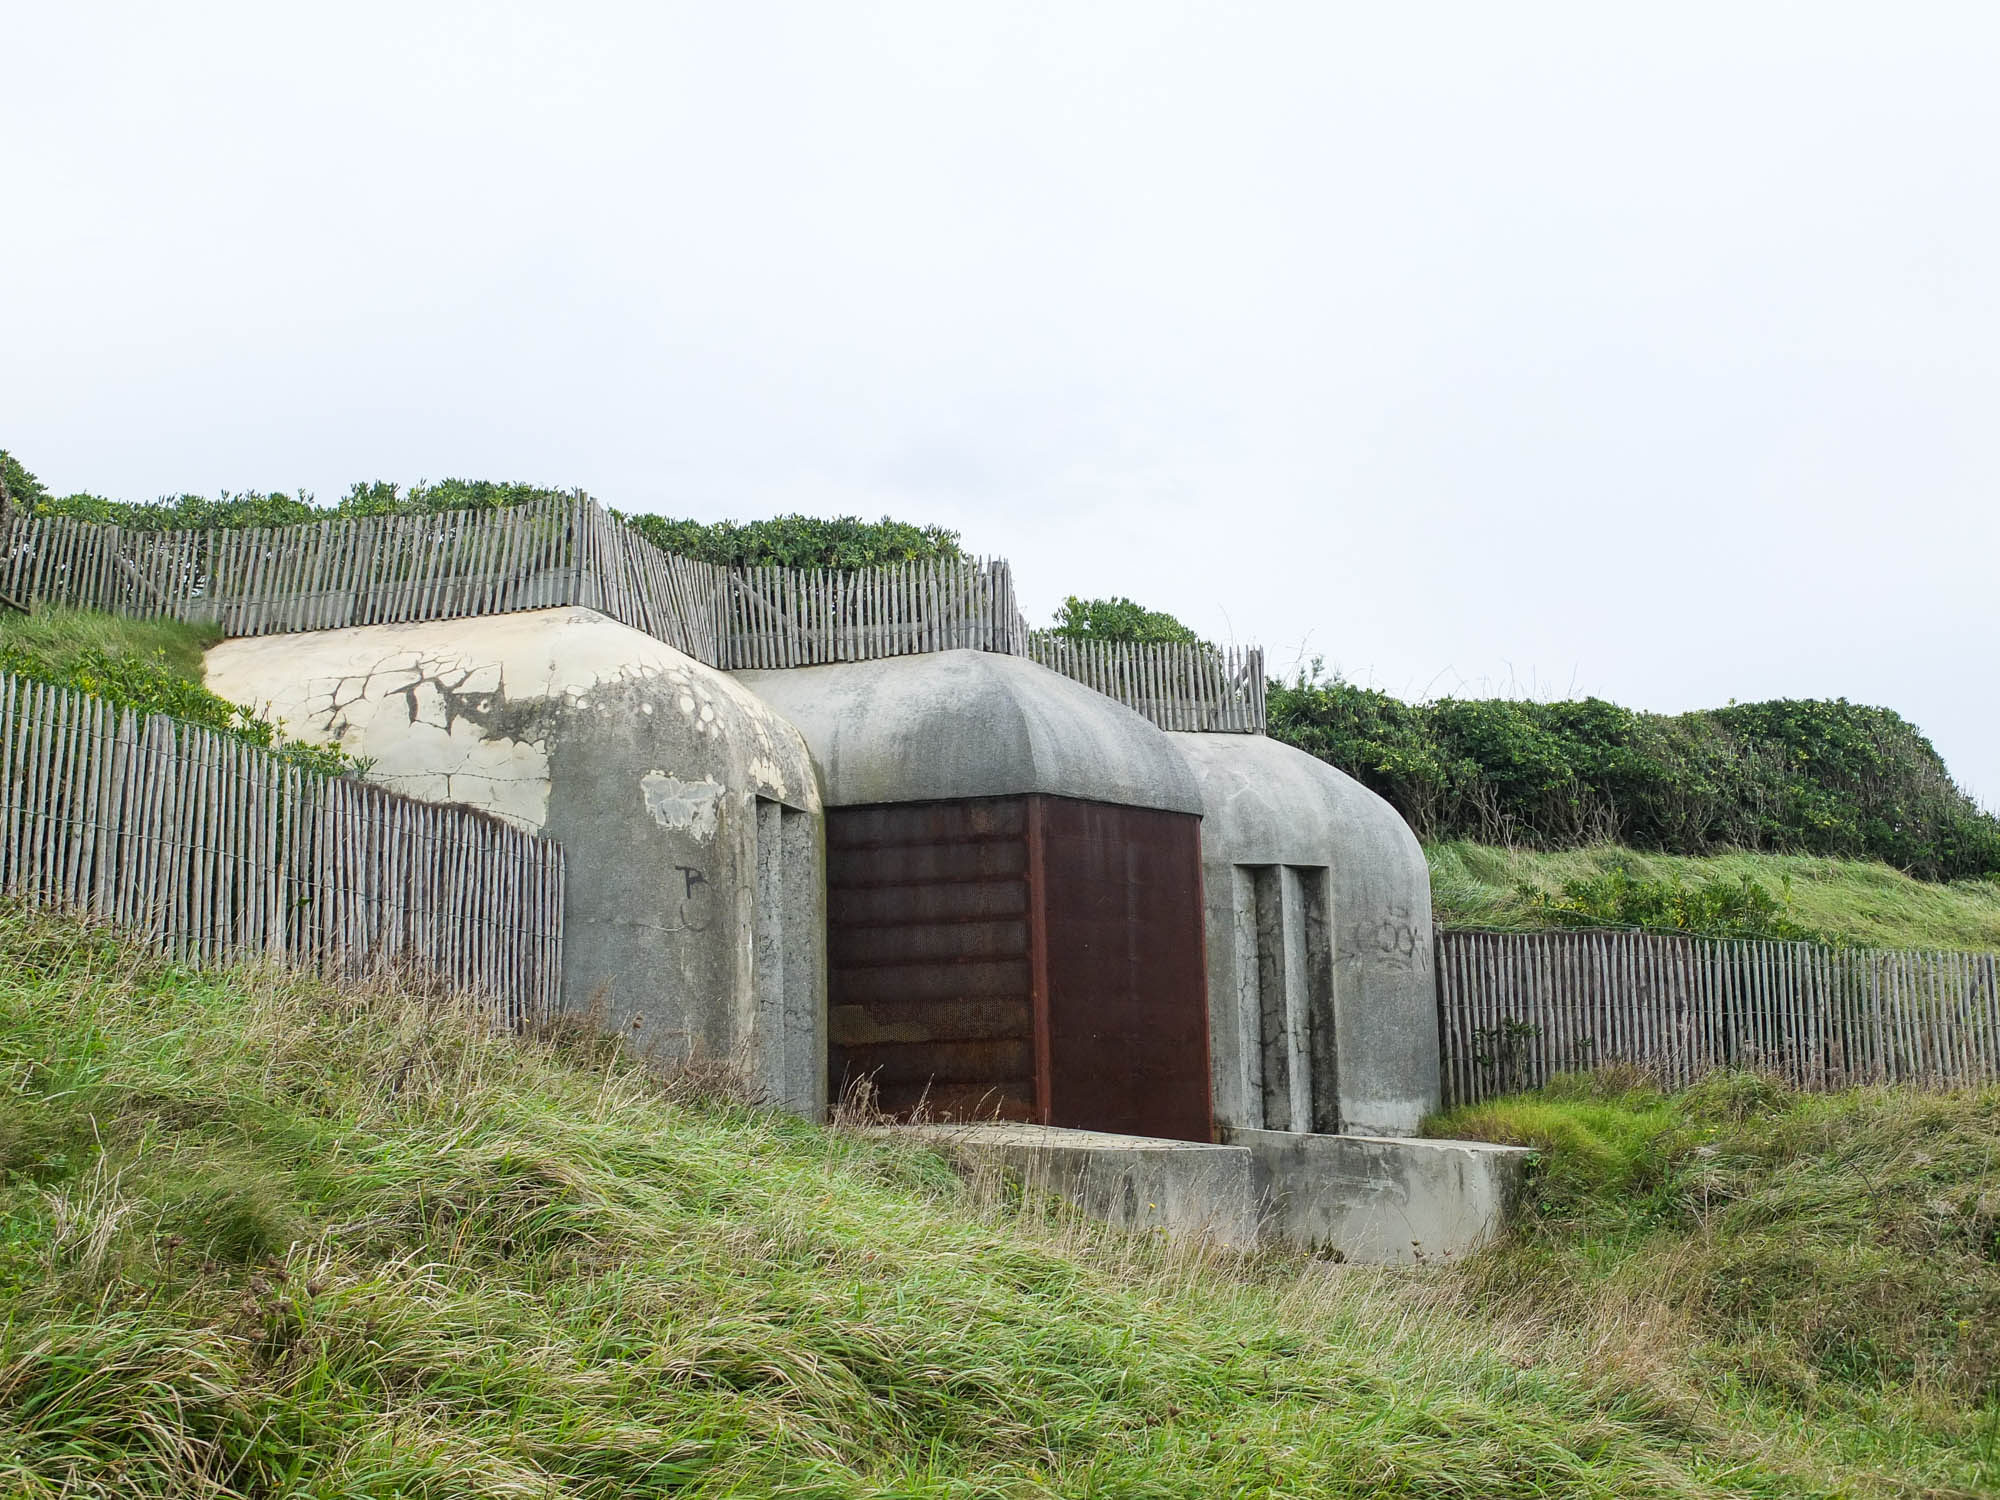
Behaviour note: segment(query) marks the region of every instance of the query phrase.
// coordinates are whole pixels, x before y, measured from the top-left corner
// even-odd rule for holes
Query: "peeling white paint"
[[[721,742],[762,794],[816,811],[820,805],[807,751],[799,733],[734,679],[694,662],[676,650],[589,609],[561,608],[471,619],[374,626],[224,641],[206,655],[207,685],[231,701],[263,703],[297,738],[328,741],[375,763],[369,779],[417,797],[475,805],[535,833],[547,824],[551,786],[548,741],[511,739],[494,721],[496,711],[549,700],[596,717],[637,701],[643,715],[676,704],[700,739]],[[725,770],[707,752],[693,766],[660,761],[684,773]]]
[[[657,824],[670,831],[688,833],[698,842],[706,843],[714,839],[724,787],[709,777],[696,782],[682,780],[653,769],[643,777],[640,784],[644,805]]]

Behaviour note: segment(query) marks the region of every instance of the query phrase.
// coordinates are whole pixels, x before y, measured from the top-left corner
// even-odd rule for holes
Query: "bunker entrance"
[[[947,1120],[1000,1119],[1200,1141],[1213,1136],[1198,817],[1040,794],[827,810],[830,1084],[836,1098],[865,1078],[883,1110]]]

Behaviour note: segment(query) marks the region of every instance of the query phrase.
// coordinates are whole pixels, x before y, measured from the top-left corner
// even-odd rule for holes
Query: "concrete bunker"
[[[1201,801],[1194,777],[1165,734],[1126,707],[1023,658],[969,651],[742,674],[742,681],[802,730],[823,771],[828,840],[829,1084],[834,1091],[867,1078],[883,1108],[945,1119],[1000,1119],[1201,1142],[1213,1139],[1207,1003],[1202,943]]]
[[[693,1056],[731,1064],[769,1101],[816,1118],[825,1111],[824,828],[813,764],[798,732],[732,678],[589,608],[564,607],[484,617],[229,639],[207,653],[207,682],[230,700],[264,705],[298,735],[329,740],[372,762],[370,778],[415,796],[478,807],[564,845],[568,856],[562,994],[565,1011],[591,1016],[667,1066]]]
[[[1428,867],[1415,837],[1390,805],[1340,771],[1299,750],[1262,736],[1175,733],[1169,736],[1197,778],[1202,795],[1211,1035],[1217,1120],[1224,1129],[1407,1137],[1440,1102]]]

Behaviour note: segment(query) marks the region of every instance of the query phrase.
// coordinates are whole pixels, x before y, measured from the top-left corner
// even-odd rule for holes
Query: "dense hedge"
[[[1673,853],[1700,854],[1735,848],[1874,858],[1934,880],[2000,872],[2000,821],[1980,810],[1951,780],[1937,752],[1916,728],[1890,710],[1837,701],[1783,700],[1668,716],[1636,712],[1596,699],[1555,703],[1447,699],[1415,705],[1339,680],[1301,678],[1270,684],[1270,733],[1345,770],[1388,799],[1425,840],[1458,837],[1552,849],[1609,841]]]
[[[11,456],[0,450],[0,473],[18,510],[35,515],[63,515],[144,530],[221,529],[295,524],[361,516],[501,508],[542,500],[576,498],[583,492],[527,484],[454,479],[405,487],[381,481],[354,484],[340,501],[324,506],[307,493],[226,492],[216,497],[183,494],[149,502],[121,502],[90,494],[54,495]],[[916,560],[962,558],[957,532],[884,518],[872,523],[853,516],[825,519],[788,515],[761,521],[705,523],[650,515],[627,516],[614,511],[628,526],[657,545],[692,558],[725,565],[780,565],[850,569]]]

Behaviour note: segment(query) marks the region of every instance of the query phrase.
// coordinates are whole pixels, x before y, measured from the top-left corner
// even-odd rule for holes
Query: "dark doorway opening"
[[[883,1110],[949,1120],[1002,1119],[1201,1141],[1213,1139],[1198,817],[1042,795],[832,809],[828,810],[830,1084],[836,1096],[866,1078]]]

